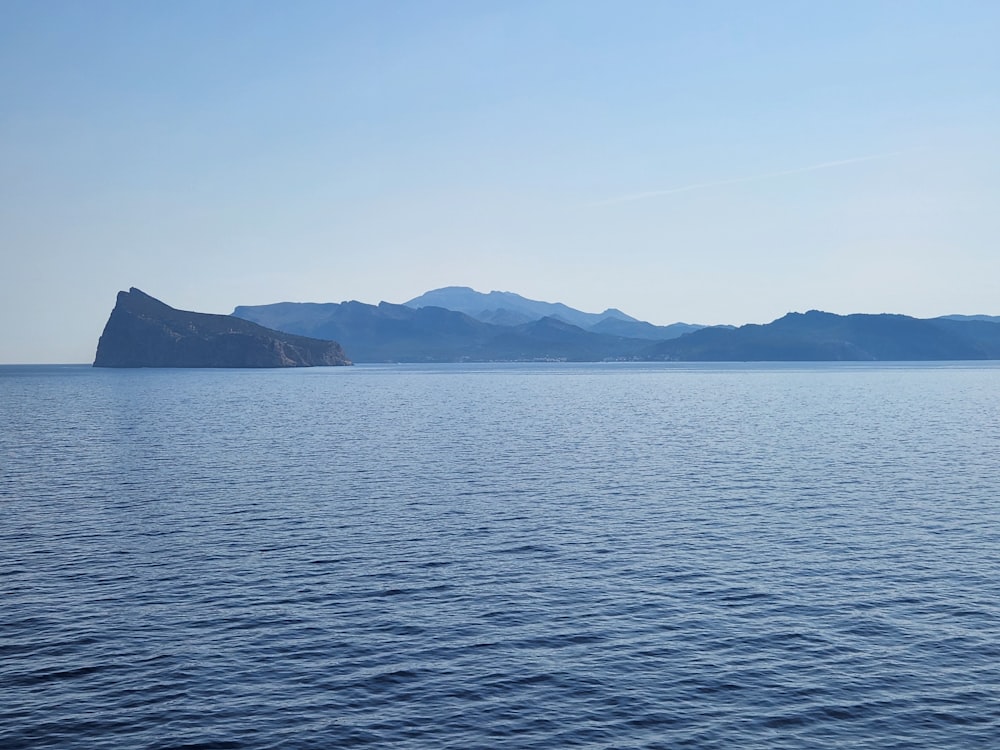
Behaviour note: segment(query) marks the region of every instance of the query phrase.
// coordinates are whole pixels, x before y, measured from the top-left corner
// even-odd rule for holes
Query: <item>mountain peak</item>
[[[572,325],[588,329],[608,317],[630,322],[640,322],[613,307],[601,313],[588,313],[562,304],[529,299],[513,292],[494,290],[488,293],[482,293],[466,286],[450,286],[429,291],[404,303],[408,307],[417,308],[435,306],[461,312],[482,321],[507,320],[536,320],[546,317],[557,317]]]

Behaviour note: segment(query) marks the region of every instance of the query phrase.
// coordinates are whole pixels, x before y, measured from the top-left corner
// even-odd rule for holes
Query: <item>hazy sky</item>
[[[0,362],[90,362],[117,291],[134,285],[178,308],[227,313],[237,305],[284,301],[402,301],[446,284],[510,291],[595,312],[612,306],[656,324],[766,322],[794,309],[924,315],[1000,312],[1000,2],[637,1],[357,2],[0,1]]]

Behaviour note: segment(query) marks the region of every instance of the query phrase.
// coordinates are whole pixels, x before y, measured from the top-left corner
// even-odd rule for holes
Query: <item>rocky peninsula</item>
[[[154,367],[173,368],[267,368],[351,365],[339,343],[272,330],[246,320],[228,315],[209,314],[177,310],[134,287],[118,293],[117,300],[98,343],[94,366],[126,368]]]

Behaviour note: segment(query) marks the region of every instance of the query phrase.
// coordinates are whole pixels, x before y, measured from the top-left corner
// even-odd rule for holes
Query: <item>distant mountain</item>
[[[891,314],[873,315],[858,314],[843,316],[813,310],[806,313],[790,313],[767,325],[746,325],[735,329],[707,328],[649,347],[643,355],[654,360],[685,361],[909,361],[1000,359],[1000,325],[980,321],[926,320]]]
[[[666,340],[675,338],[701,329],[706,326],[683,323],[676,323],[665,326],[657,326],[646,322],[634,320],[624,320],[616,318],[606,318],[587,329],[592,332],[623,336],[640,339],[655,340]]]
[[[987,359],[1000,359],[1000,317],[982,316],[955,316],[931,319],[927,321],[957,338],[966,341],[985,354]]]
[[[296,334],[338,340],[349,351],[354,362],[460,361],[463,357],[475,359],[491,336],[491,326],[459,313],[438,308],[413,309],[383,302],[376,306],[354,301],[339,303],[281,303],[257,306],[238,306],[233,315],[270,327]]]
[[[955,314],[949,315],[938,317],[934,320],[945,320],[970,321],[1000,323],[1000,316],[980,315],[962,315]]]
[[[573,361],[629,360],[648,361],[873,361],[1000,359],[1000,324],[990,321],[938,318],[926,320],[900,315],[838,315],[817,311],[790,313],[772,323],[738,327],[654,326],[613,311],[585,329],[558,316],[529,317],[553,307],[587,316],[563,305],[536,302],[508,293],[481,294],[460,286],[431,292],[404,305],[346,302],[337,304],[291,303],[237,307],[233,314],[271,328],[300,335],[341,341],[356,362],[442,362],[562,360]],[[479,311],[484,320],[463,312],[419,303],[431,299],[474,307],[485,298],[514,305]]]
[[[554,360],[583,361],[629,358],[648,345],[648,341],[588,332],[557,318],[547,317],[515,325],[498,325],[478,320],[464,313],[433,306],[413,307],[382,302],[378,306],[351,301],[340,303],[278,303],[270,305],[236,307],[234,315],[266,326],[301,335],[334,339],[342,343],[355,362],[433,362]]]
[[[409,307],[418,308],[433,306],[464,313],[478,320],[499,325],[517,325],[548,317],[556,318],[591,332],[641,339],[662,340],[673,338],[702,327],[697,325],[679,323],[666,326],[657,326],[636,319],[614,308],[610,308],[601,313],[586,313],[563,304],[531,300],[511,292],[493,291],[487,294],[476,291],[468,287],[454,286],[432,290],[403,304]]]
[[[260,368],[350,364],[339,344],[333,341],[313,339],[272,330],[236,317],[176,310],[134,287],[118,293],[116,303],[98,343],[94,366],[127,368],[148,367]]]
[[[615,309],[609,309],[599,314],[582,312],[561,303],[554,303],[531,300],[511,292],[492,291],[488,294],[479,292],[467,287],[452,286],[430,291],[403,304],[409,307],[417,308],[435,306],[464,313],[477,319],[487,319],[500,310],[525,316],[525,322],[551,316],[585,329],[609,317],[632,321],[636,320]]]

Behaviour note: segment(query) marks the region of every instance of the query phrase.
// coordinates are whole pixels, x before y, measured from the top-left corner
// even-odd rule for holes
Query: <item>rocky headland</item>
[[[94,366],[126,368],[152,367],[175,368],[268,368],[351,365],[339,343],[273,330],[235,316],[199,313],[175,309],[134,287],[118,293],[116,303],[98,343]]]

